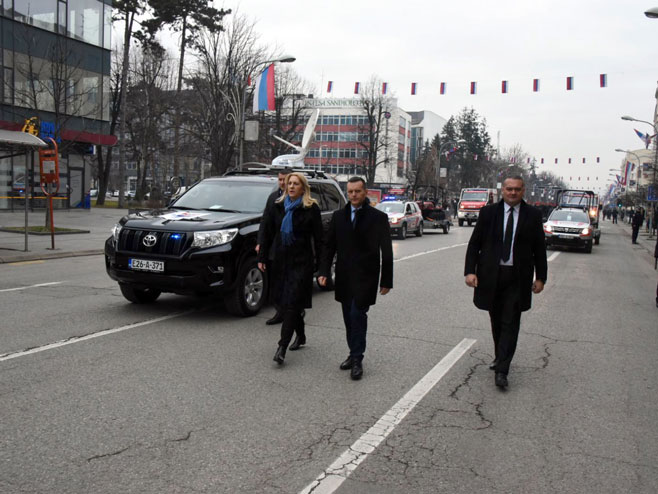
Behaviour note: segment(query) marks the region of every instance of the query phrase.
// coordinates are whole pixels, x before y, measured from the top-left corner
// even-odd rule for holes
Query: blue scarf
[[[295,239],[293,229],[292,215],[294,210],[301,205],[302,200],[301,196],[292,202],[289,196],[286,196],[284,201],[285,215],[282,222],[280,232],[281,230],[281,237],[283,245],[288,246],[292,245]]]

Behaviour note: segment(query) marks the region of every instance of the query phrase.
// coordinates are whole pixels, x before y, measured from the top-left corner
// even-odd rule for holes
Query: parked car
[[[379,210],[385,212],[388,216],[391,233],[397,236],[398,239],[402,240],[406,239],[408,233],[413,232],[419,237],[423,235],[423,217],[417,204],[412,201],[383,201],[374,206]]]
[[[426,232],[429,229],[441,229],[444,234],[448,234],[452,224],[451,222],[449,209],[444,210],[441,206],[435,206],[431,201],[418,201],[417,203],[421,211],[423,219],[423,227]]]
[[[199,295],[212,294],[222,299],[227,310],[235,315],[246,316],[256,315],[266,301],[269,287],[268,273],[258,270],[255,249],[259,227],[267,197],[277,186],[276,168],[270,171],[261,169],[237,172],[201,181],[164,209],[131,214],[122,218],[115,226],[105,245],[105,262],[108,275],[117,282],[125,298],[134,303],[153,303],[162,292]],[[334,211],[345,206],[346,201],[337,183],[320,172],[306,171],[313,197],[318,200],[324,225],[328,224]]]
[[[587,212],[582,209],[574,208],[557,208],[551,213],[548,219],[544,224],[545,239],[547,247],[558,246],[583,249],[587,253],[591,253],[593,243],[599,244],[600,235],[600,231],[592,225],[591,219]]]

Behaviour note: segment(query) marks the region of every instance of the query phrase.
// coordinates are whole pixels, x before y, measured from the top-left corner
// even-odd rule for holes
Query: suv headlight
[[[587,228],[582,229],[581,234],[582,235],[586,236],[590,234],[591,232],[591,231],[590,227],[585,227]]]
[[[552,232],[552,226],[548,224],[545,224],[544,227],[544,231],[550,233]]]
[[[112,233],[113,239],[115,244],[119,243],[118,242],[120,231],[122,230],[122,226],[120,223],[116,223],[118,224],[115,224],[111,231]]]
[[[194,232],[194,239],[192,245],[192,247],[206,248],[225,244],[230,242],[234,239],[238,232],[238,228],[229,229],[210,231]]]

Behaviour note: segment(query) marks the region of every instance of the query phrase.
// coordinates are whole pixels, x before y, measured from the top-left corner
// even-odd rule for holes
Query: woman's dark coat
[[[474,304],[481,310],[492,310],[500,261],[503,248],[503,231],[504,201],[482,208],[467,248],[464,275],[477,274],[478,284],[474,291]],[[521,200],[513,252],[514,267],[517,271],[520,284],[520,311],[527,311],[531,306],[531,289],[536,271],[536,279],[545,282],[547,278],[547,259],[541,211]]]
[[[281,307],[310,308],[313,283],[313,274],[319,264],[323,231],[320,210],[317,203],[306,209],[301,205],[293,211],[293,232],[295,239],[291,246],[284,246],[281,242],[281,224],[285,215],[284,205],[282,201],[274,203],[269,213],[263,217],[263,235],[258,260],[263,263],[272,259],[272,268],[269,274],[270,280],[270,289],[274,290],[274,301]]]
[[[351,206],[348,202],[345,208],[334,212],[327,233],[320,274],[328,277],[334,254],[337,254],[335,293],[335,299],[340,302],[348,302],[354,297],[357,307],[366,307],[375,304],[379,287],[393,288],[393,257],[388,216],[366,203],[357,211],[354,228],[351,221]]]

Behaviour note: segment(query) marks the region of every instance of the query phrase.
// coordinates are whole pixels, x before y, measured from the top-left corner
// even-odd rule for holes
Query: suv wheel
[[[154,302],[161,294],[160,290],[148,288],[142,289],[135,288],[127,284],[119,284],[122,295],[130,302],[138,304],[145,304]]]
[[[245,317],[254,316],[259,312],[265,302],[266,290],[266,279],[265,274],[258,269],[256,258],[249,258],[243,264],[239,270],[235,285],[235,289],[227,294],[224,300],[227,311],[234,315]]]
[[[422,220],[419,224],[417,229],[415,233],[417,237],[422,237],[423,233],[423,224]]]
[[[592,251],[592,241],[590,241],[586,244],[585,249],[585,253],[591,253]]]
[[[405,240],[407,235],[407,228],[406,223],[403,223],[398,232],[398,239],[401,240]]]

